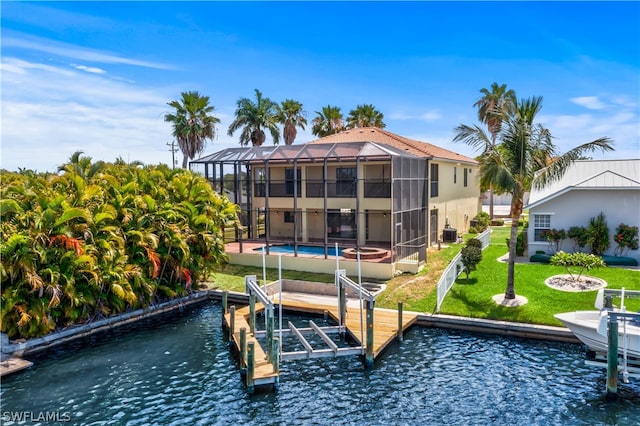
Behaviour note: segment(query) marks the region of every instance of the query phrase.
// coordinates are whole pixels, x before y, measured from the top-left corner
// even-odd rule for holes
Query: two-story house
[[[330,272],[320,260],[329,260],[334,256],[336,242],[341,258],[354,258],[350,251],[361,250],[361,259],[368,260],[364,277],[390,278],[397,270],[415,272],[425,263],[427,247],[468,229],[469,220],[479,211],[480,203],[477,162],[470,158],[430,144],[402,137],[378,128],[357,128],[299,145],[227,149],[191,162],[190,168],[206,176],[218,191],[223,188],[242,209],[241,220],[245,231],[235,233],[240,253],[230,253],[230,262],[249,264],[256,261],[255,241],[266,247],[267,254],[281,251],[283,242],[299,261],[286,260],[288,269]],[[313,263],[306,254],[316,254]],[[253,254],[253,261],[248,258],[243,254]]]

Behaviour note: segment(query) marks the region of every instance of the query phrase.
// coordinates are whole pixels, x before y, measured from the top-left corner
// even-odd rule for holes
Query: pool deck
[[[237,242],[225,243],[225,251],[229,253],[241,253],[240,246],[242,244],[242,254],[246,254],[261,255],[261,251],[255,249],[265,246],[265,241],[244,241],[241,243]],[[372,247],[383,248],[388,251],[385,255],[375,259],[360,259],[364,262],[383,263],[391,263],[391,251],[386,247],[379,247],[373,244]],[[314,254],[298,253],[298,257],[313,258],[323,259],[325,258],[323,254]],[[294,253],[270,252],[270,255],[280,255],[293,257]],[[358,260],[346,258],[342,256],[338,256],[338,261],[355,262]],[[290,242],[280,241],[270,241],[270,245],[291,244]],[[335,256],[328,256],[328,259],[335,259]],[[313,245],[313,243],[305,243],[305,245]],[[330,249],[334,249],[334,246],[330,246]]]

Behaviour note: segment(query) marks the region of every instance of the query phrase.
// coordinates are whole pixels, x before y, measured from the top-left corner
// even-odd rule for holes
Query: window
[[[347,238],[352,239],[357,237],[357,228],[355,216],[355,211],[348,209],[341,209],[339,210],[329,210],[327,214],[327,219],[328,229],[327,231],[328,237],[335,238]]]
[[[292,211],[285,211],[284,214],[284,222],[287,223],[294,223],[294,212]]]
[[[551,219],[551,215],[545,214],[541,214],[539,215],[534,215],[534,241],[546,242],[544,235],[543,237],[543,232],[551,229],[551,225],[550,223]]]
[[[294,179],[293,168],[286,168],[285,171],[285,194],[289,196],[294,196]],[[296,168],[297,173],[296,182],[297,192],[297,196],[300,197],[301,195],[301,187],[302,189],[301,180],[301,168]]]
[[[430,167],[430,196],[433,198],[438,196],[438,177],[439,165],[437,164],[431,164]]]
[[[470,169],[464,168],[463,181],[464,188],[468,186],[468,171],[470,171]]]
[[[341,168],[336,168],[336,196],[348,196],[352,197],[356,195],[357,169],[354,167],[346,167]]]
[[[265,183],[266,179],[265,174],[265,168],[260,167],[255,169],[255,174],[254,191],[256,197],[265,197]]]
[[[455,166],[453,170],[454,173],[453,178],[454,176],[453,183],[456,184],[457,182],[457,169]],[[466,172],[466,168],[465,171]],[[466,173],[464,174],[466,175]]]

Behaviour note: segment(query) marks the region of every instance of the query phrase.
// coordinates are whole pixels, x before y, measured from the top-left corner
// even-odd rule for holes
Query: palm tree
[[[513,110],[517,102],[515,91],[511,89],[507,90],[507,84],[498,85],[495,81],[491,86],[491,91],[485,88],[480,90],[483,96],[473,105],[478,108],[478,119],[486,125],[491,136],[492,144],[495,145],[495,141],[501,127],[504,116],[503,112]],[[494,216],[494,192],[491,186],[489,188],[489,215],[492,220]]]
[[[179,147],[183,154],[183,159],[182,168],[187,168],[188,163],[188,159],[192,159],[204,150],[207,139],[213,139],[216,134],[216,130],[215,125],[220,122],[220,119],[212,115],[214,108],[209,102],[209,96],[202,96],[196,91],[182,92],[182,97],[181,101],[172,101],[167,104],[175,109],[175,113],[169,113],[165,115],[164,120],[166,122],[172,123],[173,129],[173,135],[176,139]]]
[[[541,125],[533,122],[542,105],[542,97],[534,97],[520,100],[512,111],[505,111],[501,127],[496,137],[498,144],[478,126],[461,125],[457,127],[454,141],[460,141],[483,151],[480,157],[480,184],[491,185],[502,192],[511,194],[511,231],[509,245],[509,256],[507,285],[504,299],[515,299],[514,279],[518,222],[523,209],[525,192],[530,191],[532,185],[543,187],[560,179],[572,163],[583,156],[586,152],[613,150],[612,141],[606,136],[579,146],[563,154],[558,154],[549,130]]]
[[[382,128],[387,127],[383,121],[383,114],[376,109],[372,104],[362,104],[364,105],[359,105],[354,109],[349,112],[349,116],[347,118],[347,128],[351,129],[359,127],[373,127]]]
[[[251,142],[252,146],[261,146],[267,138],[263,129],[269,130],[273,139],[273,145],[279,144],[279,134],[277,112],[277,104],[272,101],[268,98],[263,98],[262,93],[257,89],[255,89],[256,98],[255,102],[247,98],[240,98],[237,102],[237,108],[235,112],[235,119],[228,128],[228,135],[232,136],[235,131],[242,127],[242,131],[240,137],[240,145],[245,146]]]
[[[312,121],[313,126],[312,129],[312,134],[319,137],[322,137],[338,133],[344,129],[343,120],[343,115],[340,108],[334,106],[328,105],[320,111],[316,111],[317,116]]]
[[[306,116],[305,118],[306,113],[302,109],[302,104],[294,100],[286,99],[277,108],[278,111],[277,116],[278,121],[283,125],[283,134],[285,145],[292,145],[297,135],[297,126],[304,130],[307,123]]]

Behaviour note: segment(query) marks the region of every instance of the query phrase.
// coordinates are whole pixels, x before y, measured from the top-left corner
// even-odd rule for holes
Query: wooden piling
[[[249,297],[250,314],[249,319],[250,333],[253,335],[255,332],[256,315],[255,306],[255,295],[251,294]]]
[[[280,340],[278,337],[274,337],[273,342],[272,351],[273,355],[272,357],[273,371],[274,373],[279,374],[280,354]]]
[[[366,342],[365,365],[367,367],[373,367],[374,363],[374,327],[373,323],[374,319],[374,302],[369,300],[366,304]]]
[[[230,342],[233,342],[234,329],[235,321],[235,305],[231,305],[229,310],[230,318],[229,325],[228,323],[229,331],[229,338]]]
[[[617,399],[617,386],[618,364],[618,325],[617,316],[614,314],[609,314],[608,335],[607,371],[607,383],[606,400],[611,401]]]
[[[228,311],[228,291],[224,291],[222,294],[222,300],[223,314],[223,318]]]
[[[241,327],[240,330],[240,365],[241,373],[246,372],[247,362],[247,331],[245,327]]]
[[[248,343],[247,350],[247,368],[246,381],[247,389],[250,394],[253,394],[255,390],[254,380],[255,362],[255,342],[252,341]]]
[[[398,326],[397,337],[399,342],[403,342],[403,303],[399,301],[398,306]]]
[[[274,316],[270,315],[267,321],[267,358],[268,362],[273,362],[273,351],[272,351],[274,336]]]

